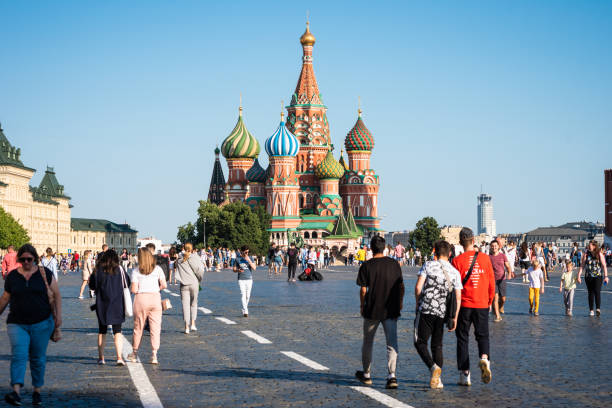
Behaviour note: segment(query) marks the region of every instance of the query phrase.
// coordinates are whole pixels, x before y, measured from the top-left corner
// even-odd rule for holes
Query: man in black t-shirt
[[[295,243],[291,243],[290,247],[287,251],[288,267],[288,281],[296,282],[295,276],[295,272],[296,272],[299,254],[299,250],[296,247]]]
[[[387,343],[387,362],[388,374],[386,388],[394,389],[398,386],[396,377],[397,343],[397,323],[403,304],[404,288],[401,268],[398,262],[391,258],[383,255],[385,247],[385,239],[379,236],[374,236],[371,241],[370,245],[373,252],[373,258],[363,263],[359,270],[356,284],[360,287],[360,294],[361,314],[364,319],[363,332],[362,358],[363,370],[355,373],[356,377],[364,384],[371,385],[370,369],[372,357],[372,349],[374,337],[379,324],[382,323]]]

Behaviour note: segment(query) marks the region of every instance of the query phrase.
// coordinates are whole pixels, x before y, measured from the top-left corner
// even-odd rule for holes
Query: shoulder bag
[[[126,316],[131,317],[133,316],[133,307],[132,300],[129,288],[127,284],[127,280],[125,277],[125,273],[123,267],[119,266],[122,280],[123,294],[125,314]]]
[[[161,301],[162,311],[165,311],[172,308],[172,306],[171,302],[169,298],[161,298]],[[159,272],[158,273],[158,277],[157,281],[160,289],[160,294],[161,292],[161,284],[160,279],[161,281],[161,276]],[[163,274],[163,271],[160,272]]]
[[[54,293],[51,289],[47,280],[46,273],[45,269],[39,265],[39,271],[41,275],[45,285],[54,321],[54,324],[57,320],[57,315],[55,299]],[[54,342],[58,342],[62,336],[61,330],[59,327],[55,327],[49,339]]]

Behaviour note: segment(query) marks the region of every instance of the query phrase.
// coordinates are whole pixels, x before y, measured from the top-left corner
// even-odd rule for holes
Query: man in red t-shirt
[[[489,339],[488,318],[489,310],[495,295],[495,278],[489,255],[474,250],[474,236],[471,229],[464,227],[459,233],[460,243],[465,250],[462,254],[454,258],[453,265],[460,273],[463,285],[461,296],[461,306],[459,312],[456,331],[457,343],[457,365],[460,372],[459,385],[469,386],[471,383],[469,365],[469,331],[472,324],[474,325],[474,332],[478,347],[480,359],[479,366],[483,383],[491,382],[491,374],[489,356]],[[472,264],[474,257],[477,257],[468,280],[465,279]]]

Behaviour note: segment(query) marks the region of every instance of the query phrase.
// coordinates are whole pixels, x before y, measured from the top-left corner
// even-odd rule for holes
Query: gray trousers
[[[568,290],[564,289],[563,292],[563,298],[566,310],[572,311],[573,309],[573,302],[575,289]]]
[[[197,313],[197,309],[199,288],[198,285],[181,285],[180,289],[181,295],[182,306],[183,314],[183,318],[186,325],[190,324],[196,321]]]
[[[387,319],[382,321],[378,320],[372,320],[364,318],[363,331],[362,359],[363,369],[364,373],[369,373],[372,359],[372,351],[375,334],[380,323],[382,323],[386,339],[387,349],[387,362],[388,374],[394,376],[396,371],[396,364],[398,351],[397,338],[397,319]]]

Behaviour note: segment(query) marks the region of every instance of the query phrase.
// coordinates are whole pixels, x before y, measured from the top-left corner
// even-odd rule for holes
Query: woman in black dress
[[[95,273],[89,278],[89,288],[95,291],[96,297],[95,307],[99,325],[98,344],[99,359],[97,364],[105,364],[104,355],[104,349],[108,324],[112,326],[117,358],[117,365],[125,365],[122,355],[123,341],[123,337],[121,333],[121,329],[122,324],[125,320],[125,311],[123,291],[123,287],[129,287],[130,283],[130,279],[129,274],[123,272],[119,265],[119,258],[117,254],[112,248],[103,253],[100,260],[96,266]]]

